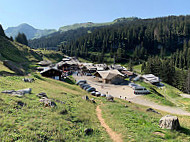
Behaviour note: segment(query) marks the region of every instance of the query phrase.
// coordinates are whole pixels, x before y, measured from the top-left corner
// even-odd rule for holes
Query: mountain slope
[[[25,74],[31,72],[31,70],[34,66],[36,62],[42,60],[42,57],[34,51],[29,48],[29,47],[16,42],[13,42],[7,39],[6,37],[0,36],[0,75],[9,75],[15,73],[11,71],[10,70],[10,69],[16,71],[16,74],[20,74],[21,72]],[[4,59],[5,60],[9,60],[9,64],[11,63],[8,70],[3,64]],[[18,68],[16,70],[12,69],[14,68]],[[18,71],[19,70],[21,71]]]
[[[59,30],[65,32],[65,31],[74,30],[80,28],[86,28],[95,27],[106,26],[111,25],[117,23],[125,22],[129,22],[139,19],[136,17],[123,18],[125,17],[121,18],[118,18],[111,22],[99,23],[88,22],[86,23],[78,23],[71,25],[64,26],[59,28]]]
[[[58,47],[62,42],[64,46],[65,45],[69,43],[71,41],[81,37],[81,36],[88,35],[89,35],[94,31],[103,27],[109,27],[109,26],[121,23],[126,23],[134,21],[138,19],[139,18],[133,17],[129,18],[119,18],[111,22],[103,23],[94,23],[90,22],[84,23],[79,23],[71,25],[60,27],[58,31],[47,36],[42,37],[38,39],[30,40],[29,42],[29,46],[33,48],[48,48],[52,49],[52,47]]]
[[[57,30],[51,29],[46,29],[44,30],[36,29],[33,27],[25,23],[23,24],[22,24],[16,27],[10,27],[5,30],[5,33],[8,37],[13,36],[11,37],[15,38],[19,32],[22,33],[24,33],[27,37],[27,39],[30,39],[39,38],[46,35],[50,34],[56,31]]]

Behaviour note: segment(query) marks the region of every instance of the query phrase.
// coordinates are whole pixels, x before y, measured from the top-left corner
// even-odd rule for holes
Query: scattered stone
[[[25,78],[21,80],[25,81],[23,82],[27,82],[31,83],[35,81],[34,78]]]
[[[55,102],[51,101],[50,99],[45,98],[41,99],[38,101],[43,103],[45,107],[53,107],[57,106]]]
[[[11,94],[14,96],[21,97],[25,95],[25,93],[24,92],[16,91]]]
[[[21,101],[18,101],[17,104],[18,105],[22,107],[25,105],[27,105]]]
[[[12,93],[17,91],[14,90],[6,90],[4,91],[0,92],[2,93],[9,94],[13,94]]]
[[[66,109],[65,109],[61,111],[60,114],[64,115],[68,113]]]
[[[160,113],[153,109],[151,108],[149,108],[145,111],[149,112],[153,112],[159,114],[160,114]]]
[[[10,109],[8,112],[8,114],[12,114],[13,113]]]
[[[59,103],[64,104],[65,104],[65,103],[59,100],[53,99],[51,99]]]
[[[31,88],[28,88],[20,90],[16,91],[18,92],[23,92],[25,94],[31,94],[32,89]]]
[[[159,122],[159,124],[160,128],[165,129],[175,130],[179,130],[180,126],[180,124],[177,116],[165,115],[167,116],[162,117]]]
[[[108,101],[113,102],[114,101],[114,97],[110,95],[107,95],[106,98]]]
[[[91,128],[86,128],[84,131],[86,135],[90,135],[93,131],[93,129]]]
[[[67,93],[65,92],[61,92],[61,94],[63,94],[67,95]]]
[[[42,92],[36,95],[40,98],[44,97],[47,98],[48,98],[46,94],[47,93]]]
[[[89,100],[89,97],[85,95],[86,96],[84,96],[81,98],[87,101]]]
[[[55,102],[51,101],[51,107],[56,107],[57,106]]]

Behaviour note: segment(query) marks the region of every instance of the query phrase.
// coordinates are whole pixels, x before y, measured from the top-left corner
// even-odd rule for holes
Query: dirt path
[[[96,110],[97,116],[101,124],[101,126],[105,128],[107,133],[108,133],[111,139],[115,142],[123,142],[122,138],[121,140],[121,135],[116,133],[117,132],[115,132],[106,124],[104,119],[102,117],[100,106],[97,106]]]

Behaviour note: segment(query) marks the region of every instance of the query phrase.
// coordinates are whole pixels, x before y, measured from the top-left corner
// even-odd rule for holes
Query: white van
[[[136,95],[140,94],[138,95],[143,94],[149,94],[151,92],[144,87],[140,86],[136,86],[135,88],[134,86],[134,94]]]

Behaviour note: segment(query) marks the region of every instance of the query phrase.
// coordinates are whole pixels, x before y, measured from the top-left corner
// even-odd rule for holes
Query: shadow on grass
[[[190,137],[190,129],[188,129],[183,127],[182,126],[179,130],[180,133],[184,133],[185,135],[189,135]]]
[[[76,83],[69,78],[67,78],[63,80],[64,82],[74,85]]]
[[[18,74],[8,72],[6,71],[0,71],[0,75],[5,76],[13,76]]]
[[[44,79],[38,75],[37,74],[33,74],[34,77],[40,80],[43,80],[44,82]]]

